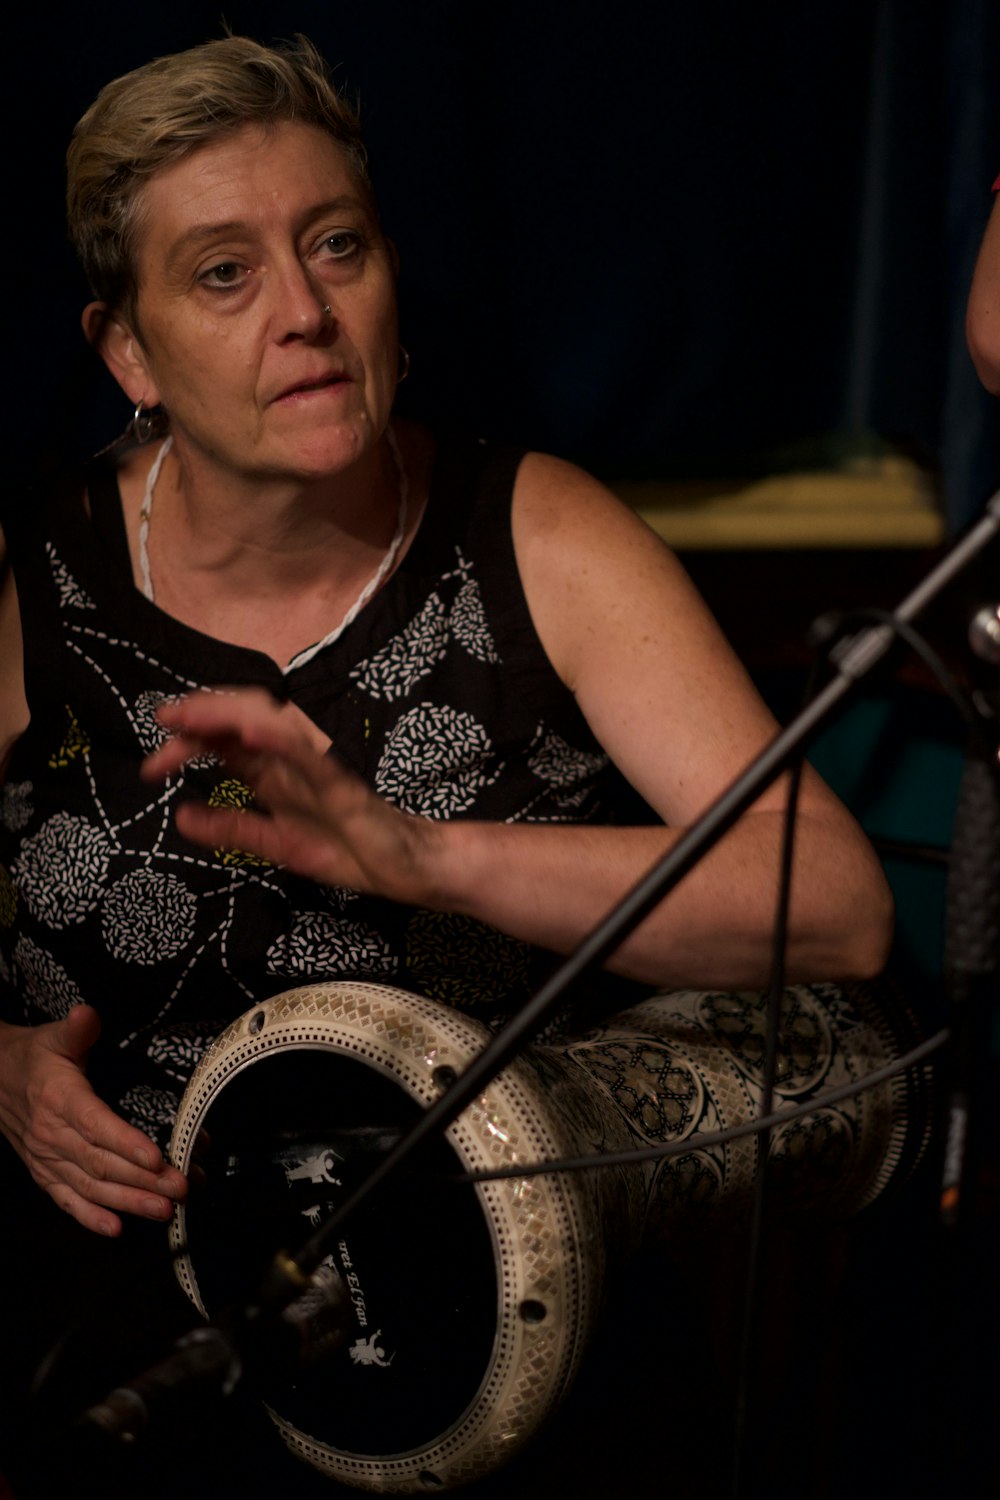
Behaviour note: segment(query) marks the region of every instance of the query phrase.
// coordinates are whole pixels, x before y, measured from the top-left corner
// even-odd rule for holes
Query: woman
[[[208,1037],[257,998],[311,978],[360,974],[423,988],[494,1020],[532,989],[541,954],[568,951],[770,738],[774,725],[674,559],[598,482],[555,458],[436,443],[426,431],[390,421],[395,388],[408,363],[396,336],[396,251],[380,227],[356,122],[306,42],[277,52],[232,37],[153,64],[108,86],[78,125],[69,156],[70,226],[95,292],[83,328],[135,409],[132,439],[100,456],[82,486],[38,512],[5,515],[11,562],[4,594],[3,750],[6,763],[3,857],[13,919],[3,951],[7,983],[0,1036],[0,1126],[38,1185],[86,1229],[114,1238],[129,1215],[163,1222],[187,1185],[160,1153],[178,1095]],[[614,975],[656,986],[762,987],[768,971],[784,793],[775,786],[613,958]],[[801,798],[788,965],[792,978],[869,976],[883,964],[891,924],[887,886],[862,834],[831,793],[807,773]],[[616,777],[638,790],[666,826],[613,827]]]
[[[372,758],[323,729],[332,670],[313,667],[374,581],[373,614],[407,565],[423,522],[434,520],[434,446],[426,432],[388,426],[402,359],[396,329],[396,253],[379,226],[354,117],[326,84],[318,57],[305,45],[276,54],[234,37],[152,65],[108,87],[79,125],[70,153],[70,225],[100,299],[86,308],[83,327],[136,409],[136,431],[164,412],[170,437],[110,456],[127,539],[133,633],[184,661],[149,677],[146,722],[134,712],[129,775],[157,741],[155,706],[204,683],[265,689],[159,709],[162,722],[203,748],[242,739],[279,759],[269,773],[297,782],[288,804],[252,833],[239,810],[180,813],[183,833],[212,848],[233,842],[340,889],[479,920],[521,941],[566,952],[766,742],[774,727],[674,560],[604,489],[572,466],[535,454],[514,463],[510,529],[523,599],[499,602],[515,619],[523,663],[498,663],[474,568],[452,550],[453,571],[467,574],[451,608],[466,625],[469,697],[484,666],[543,704],[546,690],[564,720],[577,705],[596,743],[538,742],[535,790],[557,789],[533,808],[521,785],[480,822],[500,773],[477,716],[439,709],[430,728],[411,720],[417,764],[409,769],[395,712],[396,757]],[[59,995],[14,957],[14,987],[28,992],[40,1029],[4,1031],[3,1127],[43,1187],[87,1227],[115,1235],[123,1212],[165,1218],[180,1186],[148,1140],[94,1100],[83,1071],[98,1025],[90,1009],[51,1021],[68,996],[103,1005],[77,965]],[[767,974],[783,792],[775,787],[615,957],[615,969],[653,985],[761,986]],[[791,977],[867,976],[882,964],[890,922],[885,883],[861,834],[834,797],[811,775],[802,796],[789,960]],[[59,830],[38,842],[41,791],[29,744],[35,725],[15,656],[6,651],[4,731],[14,870],[27,886],[24,904],[47,937],[86,922],[108,891],[79,892],[46,923],[45,857]],[[403,649],[412,617],[360,671],[353,656],[355,742],[380,703],[425,699],[428,685]],[[607,755],[670,828],[577,828],[600,817],[596,790]],[[452,784],[438,802],[419,755],[440,759],[465,732],[466,807]],[[8,639],[18,635],[16,546],[4,600]],[[118,941],[120,973],[142,976],[152,957]],[[74,656],[96,637],[85,595]],[[72,723],[58,731],[72,770],[98,751],[73,754]],[[83,587],[55,556],[64,602]],[[183,742],[152,763],[163,774],[181,764]],[[184,912],[189,891],[147,882]],[[393,972],[392,955],[376,945],[374,972]],[[90,496],[90,530],[122,524],[97,514]],[[71,523],[87,525],[87,498],[77,497]],[[132,875],[151,868],[147,850],[131,858]],[[175,958],[168,935],[153,962]],[[137,879],[120,900],[142,900]],[[171,837],[165,817],[152,845]]]

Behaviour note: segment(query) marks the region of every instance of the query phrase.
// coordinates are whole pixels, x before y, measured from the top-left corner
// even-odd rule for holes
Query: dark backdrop
[[[402,254],[402,327],[414,367],[402,395],[413,411],[574,456],[607,477],[739,473],[894,442],[940,468],[951,523],[968,520],[1000,478],[994,405],[979,390],[963,347],[962,314],[975,251],[1000,163],[1000,7],[995,0],[779,0],[655,4],[629,0],[312,0],[275,4],[228,0],[228,24],[265,40],[305,30],[360,99],[385,221]],[[125,425],[127,406],[83,347],[77,318],[88,294],[64,239],[61,160],[72,125],[104,81],[152,57],[220,34],[223,6],[182,0],[154,7],[108,0],[101,6],[22,9],[4,22],[3,289],[7,383],[3,438],[11,484],[41,460],[100,446]],[[930,1295],[926,1190],[904,1216],[883,1218],[847,1287],[875,1340],[888,1342],[892,1356],[845,1353],[850,1399],[839,1449],[844,1494],[946,1493],[921,1484],[927,1411],[941,1395],[932,1378],[943,1346],[903,1325]],[[905,1458],[908,1482],[858,1483],[855,1471],[876,1441],[885,1473]],[[966,1280],[995,1288],[995,1247],[983,1240],[983,1267]],[[995,1380],[978,1388],[983,1405],[993,1401]],[[788,1494],[807,1493],[791,1470]],[[970,1294],[964,1316],[982,1318]]]
[[[552,449],[614,477],[746,472],[889,440],[944,468],[951,520],[967,519],[999,477],[992,405],[979,394],[960,333],[965,291],[1000,157],[1000,109],[991,86],[1000,47],[1000,7],[991,0],[827,0],[655,5],[634,0],[517,0],[502,6],[471,0],[313,0],[270,4],[231,0],[223,11],[230,26],[266,40],[305,30],[360,99],[385,220],[402,253],[403,332],[414,362],[405,398],[413,410]],[[5,303],[10,391],[4,413],[6,447],[19,472],[52,448],[97,447],[124,423],[125,408],[81,355],[77,313],[87,294],[62,231],[62,155],[73,123],[105,80],[154,56],[220,34],[223,7],[182,0],[157,8],[108,3],[22,13],[5,24]]]

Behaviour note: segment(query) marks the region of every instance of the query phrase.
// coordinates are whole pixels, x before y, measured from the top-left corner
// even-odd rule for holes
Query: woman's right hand
[[[163,1222],[186,1193],[186,1178],[166,1163],[157,1145],[100,1101],[85,1075],[86,1056],[100,1034],[100,1018],[90,1005],[78,1005],[61,1021],[28,1027],[0,1023],[0,1127],[23,1160],[34,1179],[58,1205],[91,1231],[114,1237],[122,1231],[120,1214],[127,1213]]]

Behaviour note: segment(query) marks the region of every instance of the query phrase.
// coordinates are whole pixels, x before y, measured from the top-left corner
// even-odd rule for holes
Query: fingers
[[[39,1185],[46,1189],[54,1202],[90,1231],[114,1238],[122,1231],[122,1215],[132,1215],[165,1224],[172,1216],[174,1205],[172,1201],[156,1195],[141,1196],[127,1190],[117,1190],[110,1184],[98,1199],[90,1196],[91,1186],[88,1179],[80,1177],[78,1187],[65,1177],[47,1184],[42,1180]]]
[[[212,751],[254,791],[254,807],[241,809],[184,805],[176,812],[179,833],[203,847],[237,849],[287,868],[306,878],[417,904],[435,887],[429,857],[435,839],[426,820],[409,819],[378,797],[365,782],[327,753],[329,744],[314,725],[290,705],[279,705],[262,691],[199,694],[161,706],[158,717],[176,736],[145,762],[144,774],[148,780],[172,775],[191,759]]]
[[[187,839],[209,848],[235,848],[257,855],[274,863],[281,863],[281,838],[272,821],[248,810],[228,808],[214,808],[198,803],[189,802],[179,805],[176,815],[176,823],[179,831]]]
[[[185,1192],[175,1191],[171,1197],[158,1192],[136,1190],[113,1181],[99,1181],[78,1170],[70,1163],[63,1163],[60,1176],[48,1176],[41,1170],[32,1171],[37,1183],[47,1191],[55,1203],[90,1231],[114,1237],[122,1231],[122,1214],[140,1217],[165,1224],[172,1216],[175,1204],[183,1199]]]
[[[232,692],[201,692],[160,706],[158,721],[173,732],[173,738],[148,757],[141,772],[146,780],[158,780],[175,773],[191,758],[213,753],[235,767],[242,752],[255,751],[296,759],[325,754],[331,744],[328,737],[293,704],[280,705],[262,689],[244,689]]]
[[[286,810],[280,816],[266,816],[247,810],[208,807],[197,803],[185,803],[177,808],[176,824],[180,833],[192,842],[211,849],[232,849],[256,856],[274,865],[285,867],[304,877],[331,884],[345,884],[361,889],[362,878],[358,864],[343,847],[333,831],[324,831],[311,819],[308,831],[303,832],[303,816],[294,817]]]
[[[279,705],[262,690],[231,693],[201,693],[161,706],[159,718],[175,737],[147,759],[142,770],[146,780],[160,779],[177,773],[187,762],[211,751],[254,791],[255,807],[244,809],[187,804],[177,808],[177,828],[186,838],[206,848],[235,848],[310,877],[339,884],[355,872],[355,864],[338,850],[341,817],[351,809],[339,806],[343,798],[357,800],[356,780],[328,755],[329,741],[301,712],[290,705]],[[331,794],[338,799],[332,808],[326,805]]]
[[[183,1175],[165,1161],[159,1148],[141,1131],[123,1119],[97,1097],[86,1080],[82,1079],[81,1099],[68,1098],[64,1106],[64,1128],[79,1139],[80,1144],[72,1153],[72,1160],[86,1175],[99,1183],[123,1185],[170,1198],[184,1197],[185,1181]],[[59,1138],[58,1127],[53,1133],[54,1140]]]
[[[88,1228],[104,1234],[117,1234],[122,1226],[118,1215],[129,1214],[161,1223],[170,1219],[175,1204],[185,1199],[188,1186],[183,1175],[165,1164],[157,1173],[136,1166],[113,1150],[87,1142],[69,1127],[47,1132],[43,1124],[36,1133],[25,1139],[26,1161],[35,1179],[58,1204]],[[146,1142],[147,1152],[159,1154],[152,1142]]]
[[[7,1131],[35,1180],[63,1208],[91,1230],[116,1235],[121,1229],[119,1214],[127,1213],[162,1222],[170,1217],[175,1202],[183,1200],[188,1186],[183,1175],[165,1162],[159,1148],[144,1133],[120,1117],[97,1096],[82,1070],[87,1051],[99,1033],[100,1023],[91,1006],[79,1006],[62,1021],[24,1030],[15,1041],[20,1057],[20,1083],[7,1090],[7,1116],[14,1128]]]
[[[76,1193],[65,1183],[57,1182],[47,1189],[55,1205],[69,1214],[87,1230],[108,1237],[116,1237],[121,1234],[123,1226],[121,1218],[117,1215],[91,1203]]]
[[[231,736],[210,738],[197,736],[178,727],[173,736],[143,761],[140,767],[140,775],[143,780],[156,782],[164,780],[178,772],[192,759],[213,755],[229,763],[231,756],[239,752],[239,740]]]
[[[37,1028],[36,1035],[39,1044],[58,1058],[73,1065],[80,1073],[78,1092],[83,1101],[78,1130],[84,1139],[98,1146],[108,1146],[141,1168],[155,1173],[162,1165],[162,1154],[153,1142],[101,1103],[83,1076],[87,1053],[100,1036],[100,1019],[96,1010],[89,1005],[81,1004],[73,1007],[65,1018],[58,1022]],[[67,1089],[67,1098],[72,1100],[74,1076],[57,1073],[50,1076],[59,1080],[55,1088]],[[39,1093],[39,1103],[58,1114],[60,1106],[56,1099],[47,1099],[44,1084]]]
[[[142,1185],[153,1187],[166,1169],[160,1149],[142,1132],[117,1115],[98,1098],[83,1075],[87,1054],[100,1035],[100,1017],[92,1006],[81,1004],[73,1007],[62,1021],[37,1029],[37,1037],[41,1045],[79,1070],[79,1078],[69,1075],[69,1083],[62,1083],[69,1106],[79,1110],[75,1128],[94,1154],[90,1169],[97,1178],[105,1176],[105,1157],[119,1159],[143,1175]],[[46,1103],[44,1092],[39,1095],[41,1103]]]
[[[23,1135],[23,1145],[36,1178],[47,1186],[54,1180],[65,1180],[75,1191],[93,1201],[158,1219],[168,1216],[170,1203],[184,1198],[187,1186],[182,1174],[165,1162],[155,1144],[96,1097],[86,1080],[81,1078],[79,1091],[64,1087],[57,1095],[55,1088],[40,1092],[30,1125]]]
[[[292,703],[279,703],[263,689],[241,689],[225,692],[203,691],[160,705],[158,720],[174,732],[188,735],[214,737],[230,734],[248,745],[275,750],[300,745],[322,754],[329,748],[330,740],[308,716]]]
[[[91,1005],[78,1004],[60,1021],[40,1032],[40,1039],[56,1053],[82,1066],[89,1051],[99,1038],[101,1026],[99,1015]]]

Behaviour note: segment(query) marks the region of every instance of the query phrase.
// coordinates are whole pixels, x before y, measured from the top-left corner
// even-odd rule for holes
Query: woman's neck
[[[404,555],[423,507],[429,467],[429,443],[425,435],[409,428],[400,434],[401,461],[397,462],[387,438],[348,472],[311,483],[296,484],[284,479],[245,481],[230,472],[220,475],[177,441],[167,454],[152,493],[146,544],[154,601],[169,614],[217,638],[266,651],[282,664],[335,626],[383,562],[393,542],[400,517],[402,489],[409,475],[410,500],[406,527],[392,563]],[[142,588],[140,549],[141,512],[148,474],[157,454],[130,454],[120,481],[135,578]]]
[[[189,568],[227,571],[233,567],[263,572],[271,578],[275,568],[296,573],[330,568],[326,551],[332,546],[347,569],[353,554],[362,557],[382,548],[393,529],[399,500],[400,471],[386,436],[346,472],[309,481],[292,480],[284,476],[243,476],[217,466],[176,438],[156,487],[156,508],[163,543]]]

